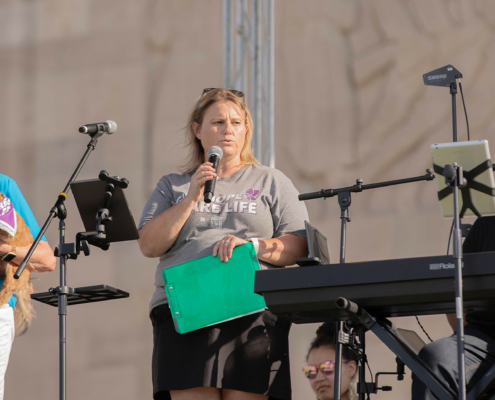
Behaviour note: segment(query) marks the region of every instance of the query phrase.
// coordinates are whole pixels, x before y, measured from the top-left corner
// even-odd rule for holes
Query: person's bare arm
[[[41,240],[34,251],[26,268],[33,272],[46,272],[53,271],[56,266],[56,259],[47,241]],[[16,247],[16,257],[11,262],[14,264],[19,265],[24,259],[31,246]],[[12,251],[12,246],[4,242],[0,242],[0,258]]]
[[[259,245],[258,258],[261,260],[277,266],[285,266],[294,264],[296,258],[303,258],[308,256],[307,242],[306,238],[290,234],[286,234],[277,238],[262,240],[259,241]]]
[[[183,200],[169,208],[160,214],[154,217],[139,230],[139,235],[138,244],[142,253],[145,257],[154,258],[161,256],[172,247],[187,219],[197,203],[203,195],[205,182],[214,178],[216,175],[211,163],[207,162],[200,166],[196,172],[192,175],[190,187],[186,196]]]
[[[152,219],[139,230],[139,235],[138,244],[142,253],[145,257],[154,258],[161,256],[170,249],[175,241],[191,212],[194,208],[196,203],[190,199],[186,198]]]
[[[276,238],[259,240],[259,248],[257,256],[259,260],[267,262],[276,266],[285,266],[294,264],[296,258],[300,258],[307,257],[308,252],[307,247],[307,242],[306,238],[290,234],[286,234]],[[227,261],[231,258],[234,247],[248,242],[247,241],[232,235],[228,235],[214,245],[213,252],[213,256],[219,255],[221,261]]]

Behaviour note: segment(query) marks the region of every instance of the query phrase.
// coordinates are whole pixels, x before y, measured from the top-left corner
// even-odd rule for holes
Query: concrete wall
[[[96,178],[101,168],[131,180],[126,193],[136,221],[159,176],[176,171],[185,156],[182,130],[188,113],[203,88],[222,86],[222,2],[218,0],[3,0],[0,5],[0,117],[2,172],[16,179],[41,224],[85,150],[88,138],[76,132],[81,124],[114,118],[120,128],[115,135],[102,137],[79,178]],[[289,176],[301,192],[352,185],[358,177],[367,183],[422,175],[431,164],[429,144],[452,141],[449,89],[423,86],[421,74],[450,63],[464,74],[464,85],[472,138],[494,140],[495,2],[487,0],[380,0],[302,1],[289,0],[276,2],[276,166]],[[142,258],[135,242],[113,244],[107,253],[93,247],[91,256],[68,262],[68,285],[74,287],[105,283],[132,293],[130,299],[70,307],[68,318],[68,397],[73,400],[92,398],[151,399],[151,328],[147,313],[156,261]],[[354,194],[347,240],[347,262],[444,254],[451,222],[441,217],[434,182],[423,182]],[[58,397],[58,309],[35,303],[38,316],[28,332],[15,340],[6,380],[6,399],[52,399]],[[334,263],[338,261],[341,212],[335,199],[307,201],[311,219],[328,237]],[[300,370],[306,351],[317,325],[294,326],[291,335],[291,349],[294,399],[314,398]],[[373,372],[395,369],[394,355],[368,333],[368,355]],[[419,317],[433,340],[452,333],[443,316]],[[410,373],[403,383],[387,377],[381,383],[394,385],[394,391],[376,396],[381,399],[409,399]],[[83,228],[72,198],[68,199],[68,241]],[[58,285],[58,273],[36,275],[35,287],[38,293]],[[413,317],[394,319],[398,326],[415,330],[426,339]],[[52,223],[47,235],[53,247],[58,241],[57,222]],[[459,100],[459,139],[464,140],[466,131]]]

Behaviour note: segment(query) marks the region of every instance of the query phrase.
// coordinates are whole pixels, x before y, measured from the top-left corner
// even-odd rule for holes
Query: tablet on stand
[[[464,319],[462,278],[462,264],[463,260],[462,247],[462,231],[460,220],[463,216],[470,215],[478,216],[495,214],[495,185],[493,177],[493,170],[487,140],[436,144],[431,145],[434,165],[434,170],[437,175],[438,189],[438,197],[440,201],[444,217],[453,217],[453,257],[455,264],[455,276],[457,343],[458,384],[459,400],[466,400],[466,375],[464,345]]]
[[[442,211],[444,217],[454,217],[454,206],[452,196],[453,190],[452,186],[446,184],[443,174],[446,165],[451,165],[455,163],[462,167],[463,175],[467,182],[465,187],[460,187],[461,193],[459,200],[460,217],[476,215],[476,216],[489,215],[495,215],[495,184],[489,148],[487,140],[434,144],[431,145],[431,149],[438,188],[438,195]]]

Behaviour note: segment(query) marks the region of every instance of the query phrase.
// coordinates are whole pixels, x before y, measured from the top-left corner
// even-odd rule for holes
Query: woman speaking
[[[152,369],[154,399],[191,400],[253,400],[270,399],[291,400],[288,349],[289,322],[275,316],[268,311],[253,314],[183,334],[176,333],[169,308],[162,278],[162,269],[210,254],[219,257],[222,262],[229,262],[234,248],[249,241],[253,243],[262,269],[294,265],[294,259],[308,255],[303,221],[308,219],[304,203],[298,201],[298,193],[291,181],[280,171],[260,165],[252,154],[251,142],[253,122],[242,92],[224,89],[205,89],[190,115],[186,129],[189,158],[183,174],[171,174],[163,176],[146,204],[139,225],[140,238],[138,242],[143,255],[147,257],[160,258],[155,277],[155,289],[150,306],[150,315],[153,326],[154,343]],[[223,155],[219,162],[217,173],[207,158],[208,150],[214,146],[220,147]],[[210,203],[203,202],[205,183],[216,177],[216,188]]]

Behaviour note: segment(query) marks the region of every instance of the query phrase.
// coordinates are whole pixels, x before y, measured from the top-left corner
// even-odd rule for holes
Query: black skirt
[[[152,362],[152,375],[154,400],[170,399],[169,390],[182,390],[200,387],[214,387],[267,395],[270,399],[291,400],[290,370],[288,352],[288,337],[291,323],[267,311],[250,315],[183,334],[176,333],[168,304],[153,308],[150,316],[153,326],[154,344]]]

